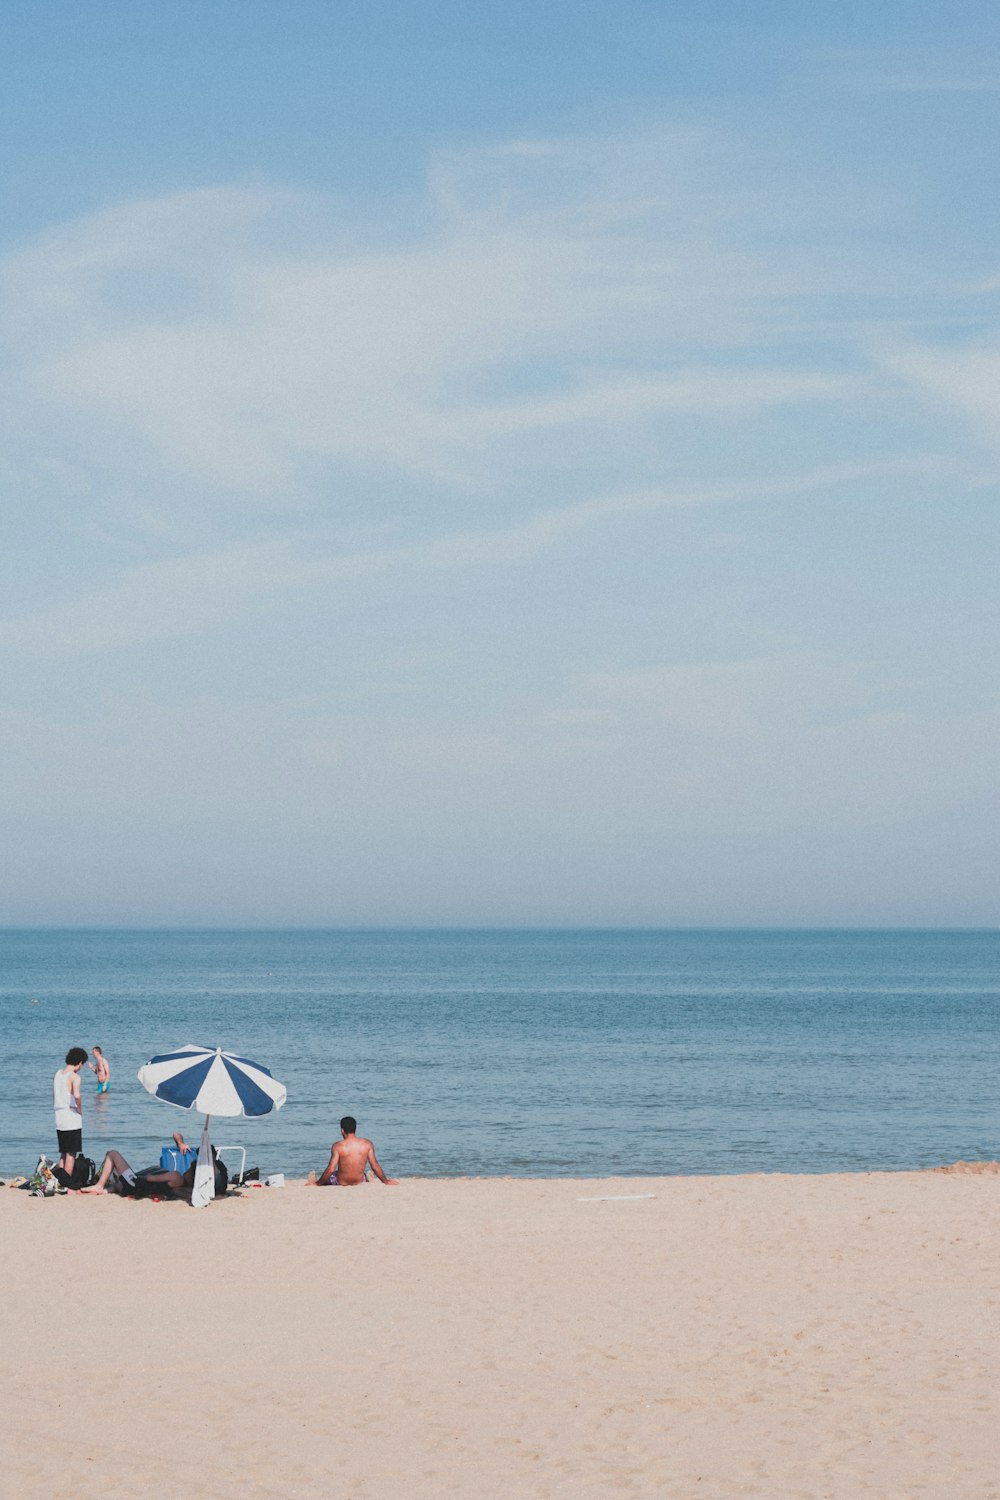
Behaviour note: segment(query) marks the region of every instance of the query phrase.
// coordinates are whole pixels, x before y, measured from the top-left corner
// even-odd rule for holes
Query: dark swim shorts
[[[56,1130],[60,1153],[77,1154],[82,1152],[82,1127],[74,1130]]]

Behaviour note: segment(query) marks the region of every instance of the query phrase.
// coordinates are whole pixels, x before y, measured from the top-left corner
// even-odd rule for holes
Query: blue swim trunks
[[[109,1080],[102,1081],[98,1081],[96,1090],[97,1094],[104,1094],[108,1092],[109,1088]]]

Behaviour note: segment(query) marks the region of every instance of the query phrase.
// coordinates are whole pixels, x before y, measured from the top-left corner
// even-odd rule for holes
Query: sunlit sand
[[[11,1496],[305,1497],[316,1500],[643,1496],[928,1497],[984,1500],[1000,1470],[995,1394],[1000,1385],[1000,1183],[991,1172],[606,1180],[426,1180],[346,1192],[256,1189],[205,1208],[107,1198],[39,1201],[12,1190],[0,1193],[0,1229],[9,1288],[2,1312],[4,1467]]]

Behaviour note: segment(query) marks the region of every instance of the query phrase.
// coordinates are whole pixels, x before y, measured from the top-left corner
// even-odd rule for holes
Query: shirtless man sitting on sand
[[[357,1123],[353,1116],[345,1116],[340,1122],[342,1140],[332,1145],[329,1162],[318,1179],[314,1171],[309,1172],[305,1185],[350,1187],[363,1184],[366,1180],[366,1170],[369,1166],[378,1179],[385,1185],[398,1185],[398,1180],[388,1178],[377,1160],[372,1142],[356,1135]]]

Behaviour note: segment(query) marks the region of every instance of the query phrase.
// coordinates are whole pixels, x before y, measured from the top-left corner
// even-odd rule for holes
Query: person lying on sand
[[[388,1185],[398,1185],[398,1180],[388,1178],[377,1160],[372,1141],[356,1136],[357,1124],[353,1116],[345,1116],[340,1122],[342,1139],[332,1145],[329,1162],[317,1180],[314,1170],[309,1173],[306,1180],[306,1185],[350,1187],[363,1184],[367,1179],[366,1172],[369,1167],[382,1183]]]
[[[78,1190],[81,1194],[96,1195],[114,1193],[124,1196],[138,1196],[150,1185],[159,1195],[190,1200],[193,1187],[197,1162],[196,1157],[192,1157],[192,1164],[183,1174],[155,1166],[135,1172],[123,1156],[117,1150],[110,1150],[105,1156],[98,1179],[92,1186]],[[228,1172],[212,1146],[215,1169],[215,1196],[222,1196],[228,1189]],[[180,1133],[175,1131],[173,1139],[181,1152],[190,1154],[190,1149],[184,1142]]]

